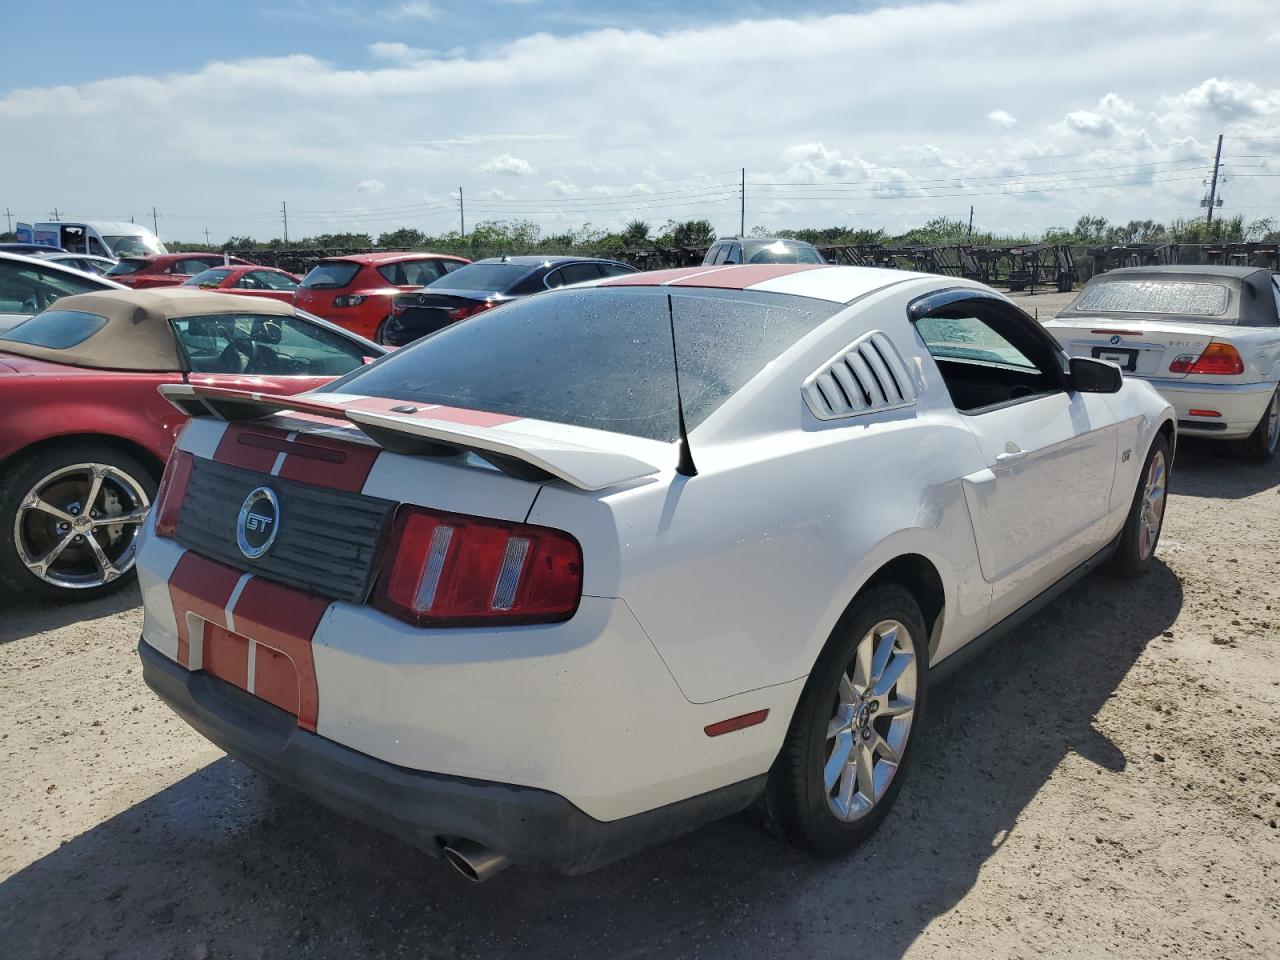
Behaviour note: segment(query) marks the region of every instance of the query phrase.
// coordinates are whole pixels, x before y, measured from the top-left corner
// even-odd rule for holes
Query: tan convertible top
[[[0,351],[58,363],[94,368],[137,371],[180,371],[183,367],[180,349],[169,320],[188,317],[227,314],[293,316],[293,305],[262,297],[245,297],[190,288],[176,288],[114,290],[66,296],[59,299],[45,311],[78,311],[106,318],[106,325],[79,343],[64,349],[59,349],[12,341],[0,336]],[[23,323],[9,333],[21,331]]]

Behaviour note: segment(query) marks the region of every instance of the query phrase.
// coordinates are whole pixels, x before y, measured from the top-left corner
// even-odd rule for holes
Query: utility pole
[[[1211,225],[1213,220],[1213,213],[1216,201],[1216,191],[1219,175],[1219,171],[1223,139],[1223,135],[1219,134],[1218,138],[1207,208],[1207,217],[1206,221],[1207,225]]]
[[[158,214],[155,206],[153,205],[152,213],[153,217],[153,232],[158,238]]]
[[[745,167],[742,168],[741,183],[740,229],[740,236],[745,237]]]
[[[211,245],[210,240],[209,231],[207,227],[204,230],[206,237],[206,246]]]
[[[51,214],[53,221],[60,221],[59,211],[55,206]]]
[[[284,200],[282,203],[283,233],[283,238],[285,243],[288,243],[287,205],[287,204]]]
[[[970,209],[967,233],[967,241],[971,242],[973,226],[974,208],[972,204]]]
[[[12,234],[12,211],[6,206],[5,210],[5,214],[7,222],[7,232]]]
[[[464,205],[463,188],[459,185],[459,195],[458,199],[459,203],[460,229],[460,236],[465,238],[465,228]]]

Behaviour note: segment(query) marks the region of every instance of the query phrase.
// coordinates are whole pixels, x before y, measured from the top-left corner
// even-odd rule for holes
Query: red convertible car
[[[286,303],[292,303],[300,278],[279,268],[253,265],[226,265],[206,270],[186,280],[182,286],[211,290],[216,290],[235,295],[264,297]]]
[[[385,349],[284,303],[178,288],[141,291],[107,291],[67,296],[0,336],[0,585],[30,596],[93,596],[115,589],[132,577],[136,538],[153,499],[165,460],[185,419],[157,392],[161,384],[183,383],[234,386],[290,394],[316,387],[385,353]]]
[[[226,257],[219,253],[174,253],[121,258],[106,274],[111,279],[131,288],[140,289],[181,285],[190,277],[214,267],[230,264],[253,266],[248,261],[234,257]]]

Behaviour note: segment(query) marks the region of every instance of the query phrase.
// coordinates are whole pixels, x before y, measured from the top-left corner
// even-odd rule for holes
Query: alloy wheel
[[[118,467],[100,463],[80,463],[59,468],[36,482],[18,505],[13,532],[18,557],[31,573],[50,585],[70,589],[87,589],[102,586],[119,578],[133,568],[138,535],[150,509],[150,499],[140,482]]]
[[[859,642],[852,661],[840,677],[833,714],[828,724],[823,779],[829,808],[838,819],[847,822],[858,820],[870,812],[889,787],[902,762],[915,711],[917,675],[912,639],[906,626],[897,620],[884,620],[874,626]]]
[[[1167,497],[1166,482],[1167,472],[1164,451],[1157,450],[1151,460],[1144,485],[1139,524],[1139,555],[1142,560],[1149,558],[1154,551],[1160,530]]]

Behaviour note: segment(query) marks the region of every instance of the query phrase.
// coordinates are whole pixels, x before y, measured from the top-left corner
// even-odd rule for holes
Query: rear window
[[[550,292],[515,302],[447,328],[323,388],[321,392],[341,391],[420,403],[434,403],[582,426],[669,442],[677,438],[676,394],[666,288],[572,289]],[[839,303],[753,291],[671,290],[686,422],[691,430],[790,345],[843,307]]]
[[[496,263],[474,263],[460,267],[426,286],[460,290],[504,292],[525,276],[530,273],[532,268],[526,264]]]
[[[107,271],[107,276],[119,276],[131,274],[144,270],[149,265],[149,261],[137,259],[125,259],[119,261]]]
[[[815,248],[807,244],[781,240],[768,243],[744,243],[743,262],[749,264],[774,263],[823,263]]]
[[[32,317],[1,336],[0,340],[37,346],[53,349],[65,349],[78,345],[106,326],[108,320],[101,316],[81,311],[49,310]]]
[[[305,288],[316,289],[335,289],[344,287],[351,282],[360,269],[360,264],[345,262],[329,262],[317,265],[305,276],[300,285]]]
[[[1190,316],[1209,319],[1225,317],[1229,303],[1229,289],[1223,284],[1197,281],[1154,279],[1118,279],[1098,283],[1084,290],[1069,309],[1074,312],[1105,313],[1139,313]],[[1229,319],[1221,322],[1234,322]]]

